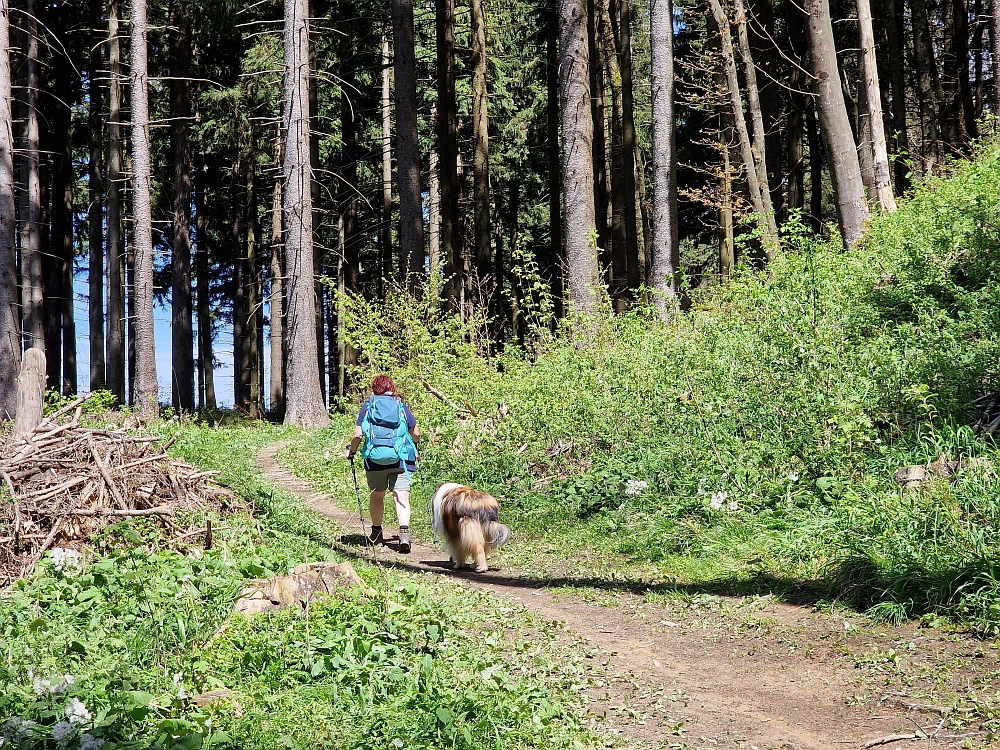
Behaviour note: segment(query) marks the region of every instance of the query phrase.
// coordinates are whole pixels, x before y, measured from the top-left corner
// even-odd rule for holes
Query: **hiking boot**
[[[381,526],[372,526],[369,534],[367,540],[370,544],[377,545],[385,545],[382,528]]]
[[[411,550],[411,546],[408,526],[401,526],[399,532],[399,545],[398,549],[400,553],[408,554]]]

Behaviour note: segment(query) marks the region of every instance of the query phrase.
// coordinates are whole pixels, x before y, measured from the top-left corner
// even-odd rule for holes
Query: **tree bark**
[[[119,0],[108,0],[108,38],[110,75],[108,120],[107,213],[107,273],[108,285],[106,383],[121,404],[126,404],[126,318],[124,284],[125,258],[123,215],[123,162],[121,81],[122,77],[121,46],[119,35]]]
[[[103,88],[100,80],[103,76],[102,54],[104,38],[101,28],[104,5],[104,0],[89,0],[89,15],[91,27],[90,41],[88,103],[88,142],[89,148],[88,183],[89,201],[88,214],[89,278],[89,298],[88,303],[89,321],[90,391],[106,388],[104,293],[104,223],[102,196],[103,192],[103,126],[102,122]]]
[[[560,62],[559,69],[562,112],[563,157],[562,166],[565,215],[564,220],[569,297],[576,313],[590,314],[596,311],[600,283],[596,245],[596,222],[594,197],[593,148],[594,126],[591,112],[587,23],[587,8],[585,0],[558,0]]]
[[[788,19],[788,39],[792,53],[789,71],[789,106],[786,130],[787,136],[787,208],[802,211],[805,203],[804,182],[804,121],[806,105],[805,89],[807,84],[804,68],[805,64],[805,40],[804,15],[798,7],[790,7]]]
[[[653,244],[651,276],[653,288],[657,293],[655,301],[661,315],[666,317],[679,293],[679,277],[680,273],[677,195],[677,159],[674,108],[673,10],[671,0],[652,0],[650,7],[651,86],[652,92],[653,187],[654,193],[652,226]]]
[[[765,171],[761,179],[746,123],[732,43],[729,20],[719,0],[709,0],[713,16],[720,33],[723,62],[727,79],[727,86],[732,106],[752,206],[758,217],[758,222],[766,254],[771,257],[778,244],[776,232],[772,228],[774,223],[773,212],[769,209],[770,201]]]
[[[473,190],[476,269],[479,279],[480,292],[488,297],[493,314],[497,312],[499,303],[498,280],[493,277],[491,236],[489,146],[488,96],[487,87],[487,49],[486,26],[482,0],[470,0],[472,49],[472,109],[474,146],[473,151]]]
[[[284,273],[282,259],[282,205],[281,172],[277,171],[275,176],[272,199],[271,219],[270,258],[270,271],[271,281],[269,303],[270,327],[270,368],[269,409],[272,419],[279,420],[283,418],[285,394],[284,385],[285,380],[284,293]],[[276,168],[281,164],[282,157],[280,133],[275,142],[274,164]]]
[[[903,0],[885,0],[889,66],[891,75],[892,120],[894,152],[898,158],[894,162],[896,193],[901,196],[910,184],[908,175],[910,168],[907,162],[911,157],[907,119],[905,58],[904,49],[904,22],[901,4],[897,9],[897,3]]]
[[[190,8],[186,0],[174,0],[171,60],[170,101],[171,117],[171,147],[173,164],[171,301],[172,321],[172,388],[174,408],[182,412],[191,412],[195,409],[193,364],[194,360],[191,277],[190,211],[191,197],[191,153],[189,135],[191,115],[190,91],[191,29]]]
[[[74,98],[72,85],[74,70],[70,59],[64,54],[56,54],[52,62],[55,93],[54,110],[50,121],[52,142],[51,250],[54,262],[56,283],[50,294],[50,306],[57,350],[61,347],[61,359],[56,355],[57,377],[51,386],[64,396],[75,395],[78,389],[77,377],[75,312],[74,305],[75,248],[74,244],[73,189],[75,178],[73,167],[73,118],[70,103]],[[70,21],[66,16],[68,9],[60,6],[54,12],[52,26],[60,36],[69,33]]]
[[[428,222],[429,240],[428,245],[430,288],[432,294],[442,294],[441,276],[443,271],[441,252],[441,208],[440,185],[440,158],[436,143],[429,151],[429,177]],[[436,127],[436,109],[432,108],[431,119]]]
[[[45,401],[46,379],[47,366],[44,351],[36,347],[30,347],[25,352],[17,381],[16,396],[16,417],[14,433],[26,439],[42,421]]]
[[[838,216],[844,243],[851,248],[862,238],[869,215],[856,149],[840,83],[840,78],[829,8],[828,0],[807,0],[805,7],[809,17],[808,26],[813,72],[816,80],[820,124],[827,140],[830,157],[830,168],[838,210]]]
[[[882,211],[888,213],[897,210],[892,188],[881,102],[881,95],[875,51],[875,43],[873,25],[869,0],[857,0],[863,81],[866,90],[875,169],[875,184],[877,197]]]
[[[393,261],[392,238],[392,163],[391,122],[391,95],[390,78],[391,74],[389,44],[388,37],[383,34],[382,43],[382,78],[381,118],[382,154],[381,170],[382,180],[382,204],[379,246],[381,257],[379,272],[379,296],[384,295],[384,285],[392,276]]]
[[[151,198],[147,53],[147,13],[146,0],[131,0],[130,28],[131,102],[131,128],[134,228],[133,241],[135,256],[135,294],[136,306],[134,313],[136,332],[135,346],[136,354],[136,407],[141,414],[155,416],[158,412],[158,384],[156,371],[153,314],[153,264]]]
[[[810,184],[810,200],[809,207],[810,227],[815,233],[819,233],[823,227],[823,189],[822,184],[823,148],[817,122],[815,97],[810,97],[805,114],[806,127],[809,152]]]
[[[747,32],[746,16],[743,0],[735,0],[735,9],[739,44],[744,66],[749,108],[753,130],[753,139],[752,150],[767,226],[765,249],[768,259],[772,259],[777,249],[777,230],[774,206],[772,202],[768,167],[766,160],[766,136],[759,92],[756,79],[756,70],[749,43]]]
[[[978,127],[976,117],[976,110],[969,73],[969,41],[968,6],[965,0],[952,0],[954,19],[954,40],[955,74],[958,80],[959,95],[962,111],[964,135],[966,139],[978,137]],[[967,141],[960,144],[963,148],[967,146]]]
[[[558,319],[565,315],[564,304],[563,261],[564,257],[561,198],[562,178],[560,140],[559,71],[559,53],[558,49],[559,25],[558,0],[548,0],[548,29],[546,50],[547,58],[547,108],[549,227],[550,232],[549,251],[544,263],[550,282],[554,308],[554,316]]]
[[[330,423],[324,404],[316,364],[318,355],[317,346],[313,268],[313,235],[310,163],[309,159],[310,129],[308,108],[310,81],[308,50],[308,0],[284,0],[284,106],[283,115],[285,135],[283,206],[288,287],[288,350],[285,424],[319,428]]]
[[[21,365],[20,327],[17,310],[17,278],[15,240],[16,221],[14,199],[15,184],[13,155],[14,149],[13,119],[11,107],[12,95],[12,78],[10,60],[9,0],[0,0],[0,423],[8,421],[15,416],[17,404],[17,380]]]
[[[606,275],[611,273],[610,262],[611,241],[609,234],[609,194],[608,185],[606,97],[604,71],[599,50],[597,20],[604,12],[604,4],[606,0],[587,0],[587,15],[589,76],[591,96],[591,117],[593,124],[593,161],[595,214],[599,263]]]
[[[612,114],[610,120],[611,142],[611,187],[610,196],[612,220],[611,225],[611,291],[617,309],[623,311],[629,287],[628,276],[628,245],[626,211],[626,201],[629,191],[625,178],[623,135],[623,101],[622,78],[615,46],[615,35],[610,22],[610,13],[607,6],[602,4],[598,25],[599,50],[600,60],[612,93]]]
[[[45,350],[43,282],[43,262],[41,241],[42,205],[42,191],[40,171],[39,114],[40,108],[39,85],[39,38],[35,0],[25,0],[26,64],[26,110],[23,129],[23,150],[21,158],[21,171],[24,188],[21,216],[21,270],[23,331],[25,348],[36,347]]]
[[[991,15],[990,29],[992,72],[993,86],[993,110],[994,114],[1000,113],[1000,14],[1000,10],[997,6],[996,0],[994,0],[994,5]]]
[[[457,232],[459,211],[457,177],[457,118],[455,84],[455,17],[454,0],[435,0],[437,56],[437,123],[438,178],[440,187],[440,251],[446,279],[444,294],[447,304],[453,309],[457,309],[460,287],[462,283],[460,254],[462,239]]]
[[[196,236],[197,324],[199,369],[201,374],[200,399],[201,407],[212,410],[217,408],[214,380],[214,362],[209,275],[209,219],[207,206],[210,204],[204,169],[199,169],[197,173],[203,176],[195,185]]]
[[[396,148],[399,182],[400,206],[400,283],[415,293],[423,287],[425,254],[424,250],[422,200],[420,182],[420,157],[417,124],[415,43],[412,0],[393,0],[393,37],[397,139]]]
[[[729,145],[731,141],[732,129],[720,131],[720,149],[722,157],[722,168],[720,176],[720,185],[722,197],[720,209],[720,264],[720,276],[727,279],[731,274],[735,265],[735,249],[732,196],[732,174],[729,151]]]
[[[638,197],[636,191],[635,156],[636,140],[634,117],[634,101],[632,67],[631,30],[631,0],[611,0],[610,13],[616,44],[621,93],[622,162],[621,173],[625,218],[627,273],[629,289],[636,290],[642,282],[642,271],[638,247]]]
[[[261,304],[259,278],[256,262],[259,228],[256,182],[256,158],[252,157],[247,164],[246,203],[246,234],[244,259],[246,314],[245,329],[244,360],[243,367],[246,374],[246,391],[248,413],[251,418],[258,419],[262,417],[262,376],[260,368],[260,332],[258,323]],[[257,143],[251,126],[251,143]]]
[[[940,150],[941,132],[939,123],[940,109],[940,82],[931,35],[926,0],[910,0],[911,6],[913,33],[913,45],[922,133],[921,153],[924,163],[924,173],[931,174],[934,164],[938,163],[941,157]]]

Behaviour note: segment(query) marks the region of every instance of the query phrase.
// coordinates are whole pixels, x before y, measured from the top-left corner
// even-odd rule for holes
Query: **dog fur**
[[[505,544],[510,538],[510,528],[499,522],[499,505],[497,500],[489,494],[473,488],[455,483],[445,483],[436,489],[432,502],[432,526],[435,534],[443,540],[445,547],[450,554],[456,569],[462,569],[471,559],[477,572],[485,572],[488,568],[486,553]]]

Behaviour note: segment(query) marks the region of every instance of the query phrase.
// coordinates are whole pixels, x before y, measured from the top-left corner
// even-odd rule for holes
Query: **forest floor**
[[[574,634],[599,675],[587,698],[592,725],[615,733],[627,747],[789,749],[853,747],[930,748],[993,746],[994,738],[988,729],[1000,685],[1000,660],[996,644],[912,621],[896,628],[874,623],[848,610],[777,601],[770,596],[735,598],[692,591],[678,598],[650,583],[620,582],[612,575],[573,580],[562,563],[546,579],[495,568],[484,574],[452,571],[446,556],[437,546],[417,540],[409,555],[400,555],[392,538],[375,552],[381,564],[424,574],[447,575],[513,600]],[[256,457],[270,481],[302,498],[307,507],[337,522],[343,528],[340,549],[361,558],[369,555],[352,498],[332,499],[281,466],[276,458],[281,442],[263,448]],[[520,635],[514,630],[506,635],[511,641]]]

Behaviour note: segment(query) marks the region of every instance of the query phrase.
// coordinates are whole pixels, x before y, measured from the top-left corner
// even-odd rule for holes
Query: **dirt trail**
[[[623,736],[629,746],[769,749],[862,748],[873,739],[908,733],[912,739],[916,725],[935,727],[940,716],[915,713],[912,699],[874,700],[872,694],[887,689],[881,675],[858,668],[854,653],[904,640],[924,637],[904,630],[851,639],[843,617],[763,600],[748,603],[721,599],[712,608],[683,608],[648,603],[635,594],[617,594],[613,605],[585,601],[580,595],[546,591],[540,581],[521,578],[510,571],[477,574],[451,571],[446,553],[418,541],[408,556],[395,553],[393,538],[387,547],[378,548],[379,559],[400,568],[446,574],[514,599],[545,618],[559,622],[586,641],[604,677],[590,694],[592,716]],[[358,514],[342,509],[277,463],[278,444],[260,450],[257,461],[277,485],[301,496],[309,507],[339,523],[362,539]],[[922,747],[944,747],[956,742],[956,734],[936,739],[921,738]],[[911,739],[880,744],[884,748],[918,747]]]

